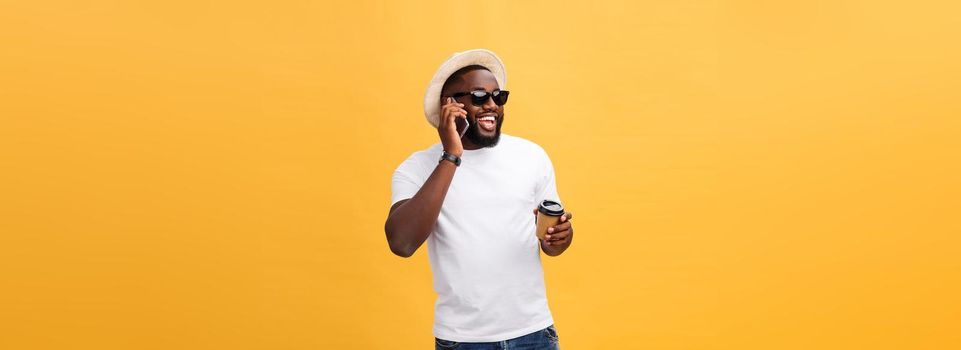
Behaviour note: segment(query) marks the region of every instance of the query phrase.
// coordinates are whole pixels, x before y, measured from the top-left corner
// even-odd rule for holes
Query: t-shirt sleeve
[[[421,174],[421,171],[414,155],[403,162],[394,172],[392,178],[391,206],[402,200],[412,198],[417,192],[426,180]]]
[[[556,184],[554,168],[549,156],[541,149],[542,157],[542,167],[540,172],[541,174],[538,184],[537,191],[537,195],[534,199],[538,205],[542,200],[551,200],[563,204],[559,197]]]

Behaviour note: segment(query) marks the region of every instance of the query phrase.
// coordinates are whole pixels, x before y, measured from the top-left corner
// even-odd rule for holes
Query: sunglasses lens
[[[510,92],[506,91],[501,90],[503,91],[498,91],[494,93],[493,98],[494,101],[498,106],[506,104],[508,97],[509,93]]]
[[[474,91],[470,93],[471,95],[473,105],[477,106],[481,106],[486,103],[489,95],[487,92],[483,91]]]

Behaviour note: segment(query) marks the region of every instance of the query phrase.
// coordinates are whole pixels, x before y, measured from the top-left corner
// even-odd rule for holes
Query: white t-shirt
[[[437,294],[433,335],[438,338],[460,342],[493,342],[515,338],[553,325],[553,318],[548,306],[533,211],[543,199],[559,201],[552,163],[544,150],[533,142],[501,133],[499,144],[493,147],[463,151],[462,163],[455,173],[442,206],[436,225],[427,240],[429,260],[433,274],[433,287]],[[397,168],[392,177],[392,204],[414,196],[436,167],[442,153],[442,146],[438,143],[425,150],[414,153]]]

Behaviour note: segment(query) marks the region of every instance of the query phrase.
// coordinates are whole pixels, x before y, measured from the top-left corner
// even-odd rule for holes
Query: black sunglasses
[[[499,106],[506,104],[509,95],[509,91],[503,90],[498,90],[491,92],[481,91],[461,92],[453,94],[450,97],[458,98],[462,96],[470,95],[472,104],[475,106],[481,106],[487,103],[488,98],[492,98],[495,104]]]

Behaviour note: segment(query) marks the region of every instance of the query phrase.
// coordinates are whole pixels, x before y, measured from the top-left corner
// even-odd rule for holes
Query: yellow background
[[[542,1],[409,2],[365,1],[99,1],[1,1],[0,15],[0,349],[425,349],[430,347],[434,295],[424,246],[409,260],[391,255],[382,228],[388,209],[391,171],[411,153],[436,142],[437,136],[422,117],[422,93],[437,66],[453,52],[480,46],[494,50],[505,60],[511,97],[503,131],[540,143],[553,157],[561,196],[575,215],[576,241],[560,258],[543,257],[550,303],[564,349],[955,349],[961,347],[961,185],[961,22],[955,1],[587,1],[562,3]]]

